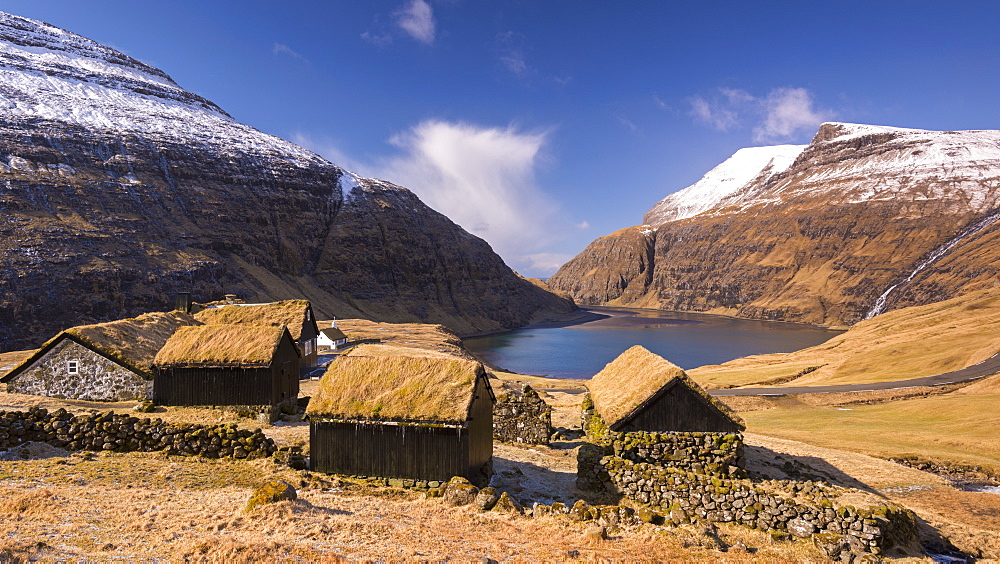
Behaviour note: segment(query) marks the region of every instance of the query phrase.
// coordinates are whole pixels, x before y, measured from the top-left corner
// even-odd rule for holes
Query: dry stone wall
[[[42,408],[33,408],[28,411],[0,411],[0,449],[9,449],[29,441],[42,442],[71,451],[88,450],[94,451],[105,450],[119,452],[146,451],[163,451],[169,454],[206,457],[251,459],[271,456],[277,449],[273,441],[258,429],[253,431],[238,428],[233,424],[209,426],[186,424],[170,424],[158,419],[141,418],[110,412],[91,415],[74,415],[61,408],[51,413]]]
[[[45,355],[8,383],[8,392],[68,399],[75,399],[89,401],[117,401],[140,400],[152,397],[152,381],[89,349],[70,339],[63,339]],[[67,364],[71,361],[77,362],[78,371],[75,375],[68,373]]]
[[[665,518],[679,524],[699,519],[717,522],[731,522],[765,530],[785,531],[792,536],[807,538],[814,536],[826,546],[833,546],[844,552],[879,554],[896,546],[905,546],[916,538],[916,522],[911,512],[889,502],[868,507],[838,506],[835,500],[851,490],[817,482],[807,482],[768,480],[763,481],[704,474],[642,462],[637,463],[615,456],[605,456],[598,462],[597,479],[601,487],[637,501],[662,508]]]
[[[526,444],[549,444],[552,432],[551,417],[551,408],[527,383],[515,388],[502,387],[494,407],[493,419],[494,425],[493,429],[494,439],[503,442],[514,442]]]

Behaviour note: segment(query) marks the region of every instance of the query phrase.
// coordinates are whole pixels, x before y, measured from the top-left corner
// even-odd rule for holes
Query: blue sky
[[[597,237],[640,222],[643,214],[665,195],[691,184],[742,146],[808,142],[820,122],[833,120],[938,130],[1000,129],[1000,35],[995,31],[1000,9],[997,2],[846,1],[832,2],[662,1],[650,2],[411,0],[301,2],[174,0],[170,2],[6,0],[0,10],[46,21],[106,44],[166,71],[182,86],[214,101],[237,119],[266,132],[295,141],[360,174],[384,178],[414,190],[426,202],[491,243],[512,267],[524,274],[545,277]]]

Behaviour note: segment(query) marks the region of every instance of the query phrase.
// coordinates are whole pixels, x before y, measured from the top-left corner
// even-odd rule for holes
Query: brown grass
[[[243,325],[203,325],[179,328],[154,358],[157,366],[211,365],[239,365],[268,366],[271,362],[282,337],[288,333],[284,327]]]
[[[368,345],[335,360],[321,379],[317,393],[309,403],[307,415],[345,419],[442,422],[460,423],[466,421],[473,396],[477,378],[485,373],[479,363],[436,352],[381,345]]]
[[[980,362],[1000,351],[1000,289],[988,289],[934,304],[892,311],[859,323],[846,332],[822,344],[792,353],[750,356],[719,365],[705,366],[688,371],[691,376],[707,387],[762,385],[770,380],[787,379],[781,384],[790,386],[878,382],[928,376],[960,369]],[[808,367],[821,367],[799,377],[794,376]]]
[[[676,380],[690,388],[739,423],[743,422],[729,407],[710,396],[696,383],[686,376],[685,372],[679,367],[639,345],[636,345],[625,351],[598,373],[587,383],[596,409],[604,419],[608,426],[612,426],[623,419],[644,402],[669,383]]]
[[[462,346],[461,339],[454,333],[442,325],[413,323],[393,323],[377,322],[360,319],[343,319],[338,321],[338,327],[352,340],[376,340],[387,343],[448,353],[466,358],[473,358]],[[320,326],[329,326],[329,322],[323,321]]]
[[[262,326],[286,326],[294,339],[298,340],[302,334],[310,304],[309,300],[287,300],[264,304],[242,305],[229,305],[205,309],[195,314],[195,318],[205,324],[219,325],[244,324]]]
[[[800,405],[743,413],[750,431],[836,449],[853,451],[884,458],[916,455],[939,462],[978,465],[1000,473],[1000,435],[996,431],[1000,426],[1000,413],[996,410],[1000,402],[1000,394],[954,393],[868,405],[854,405],[848,407]]]

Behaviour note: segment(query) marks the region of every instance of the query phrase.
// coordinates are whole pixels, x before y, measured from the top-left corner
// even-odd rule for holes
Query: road
[[[909,379],[871,383],[815,386],[712,389],[707,390],[711,395],[719,397],[732,396],[770,396],[824,393],[840,393],[900,389],[916,387],[929,387],[966,382],[1000,373],[1000,351],[997,354],[978,364],[963,369],[931,376]],[[582,388],[538,388],[550,392],[559,392],[577,394],[587,391]]]
[[[904,388],[937,386],[971,381],[998,373],[1000,369],[1000,352],[980,363],[963,369],[931,376],[910,379],[871,383],[816,386],[714,389],[708,390],[711,395],[719,397],[726,396],[756,396],[791,395],[817,393],[838,393],[898,389]]]

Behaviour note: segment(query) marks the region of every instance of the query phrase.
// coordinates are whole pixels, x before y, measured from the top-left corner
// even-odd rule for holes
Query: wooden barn
[[[742,419],[725,405],[713,398],[680,368],[661,357],[638,345],[624,352],[590,380],[588,386],[595,409],[610,430],[618,432],[646,431],[653,432],[738,432],[746,429]]]
[[[318,362],[317,347],[317,337],[319,333],[314,313],[309,300],[287,300],[269,303],[253,304],[234,303],[223,305],[210,305],[195,313],[195,319],[207,325],[225,325],[240,324],[260,326],[286,326],[297,346],[300,354],[300,368],[303,373],[307,373],[316,367]]]
[[[492,473],[493,425],[492,417],[494,396],[481,363],[435,351],[385,345],[361,345],[331,363],[307,409],[310,422],[310,457],[312,470],[330,473],[445,482],[453,476],[464,476],[474,483],[484,486]]]
[[[70,328],[62,331],[6,374],[0,381],[6,383],[9,392],[90,401],[121,401],[150,399],[152,393],[154,372],[153,363],[156,354],[179,327],[200,325],[192,316],[179,312],[145,314],[136,318]]]
[[[299,351],[291,335],[285,327],[242,325],[202,325],[181,328],[170,338],[155,357],[154,403],[164,405],[238,406],[270,408],[273,414],[281,404],[296,405],[299,389]]]

